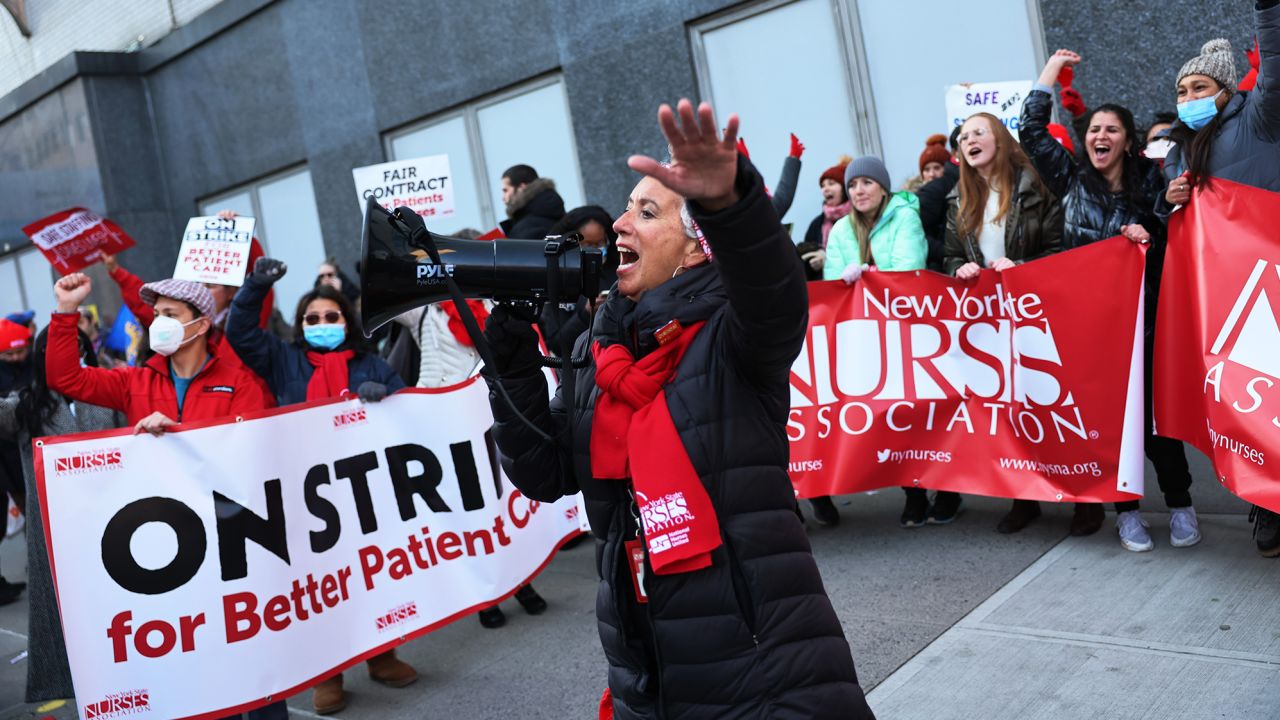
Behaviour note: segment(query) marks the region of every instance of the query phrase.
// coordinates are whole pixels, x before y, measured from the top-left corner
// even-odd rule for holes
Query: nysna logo
[[[104,699],[84,706],[85,716],[88,720],[121,717],[151,712],[149,696],[149,690],[141,689],[108,694]]]
[[[682,492],[671,493],[651,501],[642,493],[637,491],[636,496],[639,509],[646,530],[651,533],[666,530],[674,526],[686,524],[696,518],[688,508],[687,502]]]
[[[386,614],[376,619],[375,624],[378,632],[383,632],[418,616],[418,610],[415,602],[410,602],[394,608]]]
[[[82,451],[73,455],[54,459],[54,470],[55,476],[59,476],[71,474],[83,474],[101,471],[108,471],[120,469],[123,465],[121,448],[106,448],[92,451]]]
[[[365,409],[358,409],[360,410],[346,411],[338,414],[333,417],[333,428],[339,428],[347,427],[356,424],[367,422],[367,414]]]
[[[1266,284],[1280,297],[1280,264],[1272,264],[1265,260],[1259,259],[1241,291],[1211,348],[1210,354],[1219,355],[1233,335],[1236,340],[1225,356],[1233,362],[1275,378],[1280,378],[1280,328]]]

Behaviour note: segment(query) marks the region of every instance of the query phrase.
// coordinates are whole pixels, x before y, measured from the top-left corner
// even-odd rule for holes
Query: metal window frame
[[[33,243],[16,247],[6,244],[7,251],[0,253],[0,263],[12,263],[17,284],[18,293],[21,300],[21,309],[28,309],[32,307],[30,293],[27,286],[29,281],[26,277],[19,259],[31,253],[40,253],[39,247]],[[53,267],[48,267],[51,275]]]
[[[489,178],[483,139],[478,118],[479,111],[498,105],[526,94],[559,84],[561,88],[570,139],[571,160],[579,185],[583,186],[581,166],[579,161],[576,134],[574,130],[572,109],[568,99],[568,90],[562,71],[554,71],[477,98],[402,126],[383,134],[384,157],[394,159],[393,144],[396,140],[434,126],[459,118],[463,120],[468,147],[468,155],[473,166],[476,193],[480,203],[481,216],[486,224],[496,226],[500,216],[492,201],[491,182],[496,182],[499,178]]]
[[[827,0],[837,32],[838,47],[844,69],[843,78],[852,106],[851,120],[854,130],[853,146],[858,155],[880,155],[882,147],[877,117],[866,60],[865,47],[858,18],[856,0]],[[700,98],[716,104],[710,78],[710,71],[704,39],[705,34],[791,4],[799,0],[762,0],[729,9],[689,24],[688,32]]]
[[[248,182],[196,200],[196,212],[204,212],[201,208],[207,207],[227,198],[247,192],[255,220],[262,219],[262,211],[259,193],[261,187],[293,176],[305,172],[309,172],[309,164],[302,162],[263,176]],[[254,234],[261,244],[265,254],[271,256],[270,243],[264,222],[255,222]]]

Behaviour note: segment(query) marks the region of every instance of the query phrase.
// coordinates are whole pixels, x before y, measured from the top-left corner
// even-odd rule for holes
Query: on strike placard
[[[1208,188],[1195,190],[1189,204],[1171,215],[1156,336],[1155,400],[1156,428],[1159,434],[1189,442],[1213,459],[1217,477],[1230,491],[1252,503],[1280,513],[1280,371],[1280,326],[1276,315],[1280,299],[1280,247],[1274,223],[1280,209],[1276,193],[1214,178]]]
[[[225,219],[214,216],[191,217],[185,229],[174,274],[175,278],[204,283],[213,283],[237,287],[243,284],[256,221],[248,216]]]
[[[76,272],[101,260],[104,254],[116,254],[133,246],[135,242],[118,225],[84,208],[74,207],[54,214],[24,227],[23,232],[27,235],[60,275]]]
[[[1033,87],[1032,81],[1010,81],[1008,82],[970,83],[949,86],[946,91],[945,101],[947,117],[947,128],[953,128],[963,124],[966,119],[976,113],[985,112],[998,117],[1016,140],[1019,136],[1019,128],[1022,106]]]
[[[448,155],[435,155],[415,159],[395,161],[353,169],[353,175],[361,211],[364,212],[368,198],[372,197],[388,211],[405,205],[424,218],[445,218],[453,216],[455,211],[455,196]]]
[[[374,404],[340,400],[181,430],[158,438],[121,431],[38,440],[35,463],[80,718],[221,718],[303,690],[337,671],[506,597],[540,571],[560,544],[580,531],[574,497],[545,505],[521,495],[500,472],[487,437],[492,421],[485,384],[473,381],[440,392],[408,390]]]
[[[786,430],[791,444],[790,473],[800,497],[828,496],[896,485],[1048,501],[1110,502],[1133,499],[1143,494],[1143,248],[1121,237],[1031,262],[1000,273],[985,270],[977,280],[961,281],[930,272],[869,272],[851,288],[840,281],[810,283],[810,322],[804,346],[791,371],[791,408]],[[1063,277],[1087,277],[1093,290],[1086,292]]]

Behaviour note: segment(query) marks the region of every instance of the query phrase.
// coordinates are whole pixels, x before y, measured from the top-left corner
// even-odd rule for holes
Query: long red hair
[[[995,141],[995,156],[993,160],[992,181],[1000,195],[998,209],[993,221],[1003,221],[1007,216],[1017,190],[1015,185],[1020,173],[1029,173],[1043,195],[1048,194],[1030,161],[1012,135],[997,117],[989,113],[976,113],[966,120],[966,124],[974,118],[984,118]],[[967,155],[961,147],[960,157],[959,200],[957,218],[957,233],[961,238],[976,236],[982,226],[991,186],[976,169],[969,164]]]

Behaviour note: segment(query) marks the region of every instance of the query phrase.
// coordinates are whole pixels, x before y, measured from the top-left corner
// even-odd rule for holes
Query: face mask
[[[1151,141],[1147,146],[1144,152],[1145,157],[1155,160],[1162,160],[1167,157],[1168,153],[1172,146],[1172,142],[1164,138]]]
[[[346,329],[345,324],[317,324],[303,327],[304,338],[307,343],[314,347],[332,350],[342,344],[346,338]]]
[[[149,342],[152,350],[163,356],[168,356],[174,353],[184,344],[195,337],[184,339],[185,327],[199,321],[199,318],[184,324],[177,319],[165,316],[157,316],[149,328]]]
[[[1192,130],[1199,131],[1214,117],[1219,113],[1216,104],[1217,97],[1221,94],[1221,90],[1213,96],[1187,101],[1177,105],[1179,119]]]

